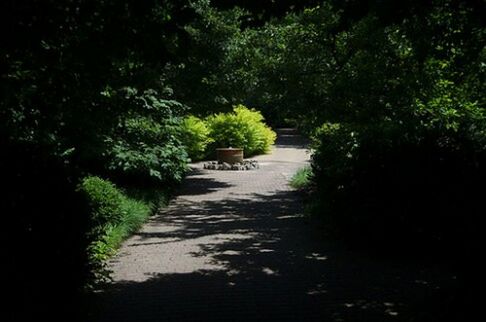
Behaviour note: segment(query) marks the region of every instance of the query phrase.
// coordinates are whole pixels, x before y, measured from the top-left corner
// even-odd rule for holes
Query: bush
[[[139,181],[149,180],[157,182],[176,183],[182,179],[187,169],[187,154],[178,138],[181,125],[179,119],[159,120],[144,116],[136,116],[123,121],[117,134],[106,138],[107,150],[105,154],[108,169],[122,177],[128,178]]]
[[[210,133],[210,137],[214,140],[214,146],[219,147],[234,147],[243,148],[246,156],[249,156],[268,152],[271,146],[274,142],[276,138],[276,134],[263,122],[263,117],[260,112],[252,109],[251,110],[242,105],[238,105],[234,109],[233,113],[221,113],[207,117],[207,122]]]
[[[116,250],[125,239],[138,230],[151,214],[154,211],[159,207],[161,203],[166,201],[167,197],[165,193],[160,191],[142,190],[131,190],[125,191],[118,188],[111,182],[94,176],[90,176],[83,179],[79,185],[78,190],[85,200],[87,211],[90,217],[90,228],[88,233],[89,243],[87,249],[88,265],[92,275],[90,283],[96,283],[105,281],[109,278],[109,273],[105,268],[106,260],[115,253]]]
[[[114,225],[120,222],[124,215],[122,205],[124,197],[120,191],[110,182],[95,176],[91,176],[83,179],[79,185],[78,189],[85,198],[92,226],[97,229],[108,224]]]
[[[183,123],[182,132],[182,141],[186,149],[189,156],[192,160],[200,160],[205,158],[207,153],[206,149],[208,145],[214,140],[209,137],[210,132],[205,122],[199,118],[194,116],[189,116],[184,119]]]
[[[290,180],[290,186],[295,189],[301,190],[309,187],[309,185],[311,182],[312,170],[310,166],[306,166],[306,167],[301,168],[294,174]]]
[[[312,164],[314,175],[313,179],[318,189],[316,198],[319,202],[318,212],[331,219],[341,234],[362,244],[371,243],[375,246],[394,246],[412,249],[449,248],[463,251],[477,238],[476,229],[481,207],[481,183],[484,179],[484,170],[481,165],[484,160],[484,152],[477,150],[471,136],[464,132],[434,128],[414,127],[413,131],[400,125],[383,122],[366,127],[347,124],[325,124],[316,134],[317,142]]]

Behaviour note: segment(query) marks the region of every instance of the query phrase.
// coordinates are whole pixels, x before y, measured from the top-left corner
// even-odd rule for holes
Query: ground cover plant
[[[311,182],[312,171],[311,167],[304,167],[300,169],[291,177],[289,184],[291,184],[289,185],[295,189],[300,190],[305,189],[309,187]]]
[[[95,287],[97,283],[109,281],[109,272],[106,268],[106,261],[114,255],[123,241],[142,226],[153,212],[166,203],[168,198],[167,191],[154,189],[152,192],[146,189],[142,190],[123,191],[112,183],[95,176],[89,176],[82,179],[77,189],[85,201],[87,213],[89,217],[87,256],[89,269],[95,277],[87,287]]]

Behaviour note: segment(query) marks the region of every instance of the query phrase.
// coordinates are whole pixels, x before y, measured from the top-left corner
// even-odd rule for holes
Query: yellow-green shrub
[[[246,156],[264,153],[268,152],[271,146],[274,142],[276,138],[275,132],[263,122],[264,119],[260,112],[253,109],[249,109],[242,105],[236,105],[232,113],[221,113],[210,116],[206,119],[207,125],[209,129],[210,136],[214,141],[215,147],[234,147],[243,148]]]
[[[213,142],[213,139],[209,137],[210,132],[204,120],[194,116],[188,116],[183,120],[182,133],[182,140],[187,152],[189,156],[192,160],[200,160],[206,158],[206,149],[209,143]]]

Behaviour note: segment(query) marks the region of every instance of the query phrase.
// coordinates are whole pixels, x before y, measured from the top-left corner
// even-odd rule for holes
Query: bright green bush
[[[253,109],[249,109],[243,105],[239,105],[234,108],[233,113],[220,113],[208,117],[207,122],[210,133],[210,137],[214,140],[214,146],[219,147],[234,147],[243,148],[246,156],[249,156],[268,152],[271,146],[274,142],[276,138],[276,134],[264,123],[264,119],[260,112]]]
[[[236,114],[236,119],[239,124],[241,124],[247,141],[249,155],[254,154],[265,153],[269,151],[271,145],[275,142],[276,134],[271,128],[264,123],[264,119],[262,115],[259,111],[249,109],[242,105],[238,105],[233,109]]]
[[[183,120],[182,133],[182,141],[186,148],[188,154],[191,160],[200,160],[205,158],[207,153],[206,149],[208,145],[214,140],[209,137],[210,132],[205,122],[201,119],[197,117],[193,116],[188,116]]]
[[[219,113],[210,116],[206,118],[207,125],[210,131],[210,136],[214,141],[213,146],[218,147],[243,147],[247,145],[246,141],[241,125],[237,123],[236,116],[232,113]]]

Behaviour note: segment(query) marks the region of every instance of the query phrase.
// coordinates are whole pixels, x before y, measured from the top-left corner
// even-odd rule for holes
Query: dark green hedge
[[[341,234],[363,245],[393,247],[399,247],[403,250],[416,250],[444,249],[468,252],[479,238],[485,175],[484,163],[486,155],[472,136],[453,131],[437,131],[432,129],[410,132],[400,126],[374,124],[368,128],[348,125],[326,125],[317,136],[318,144],[313,157],[313,178],[319,203],[317,210],[321,215],[329,218]]]

